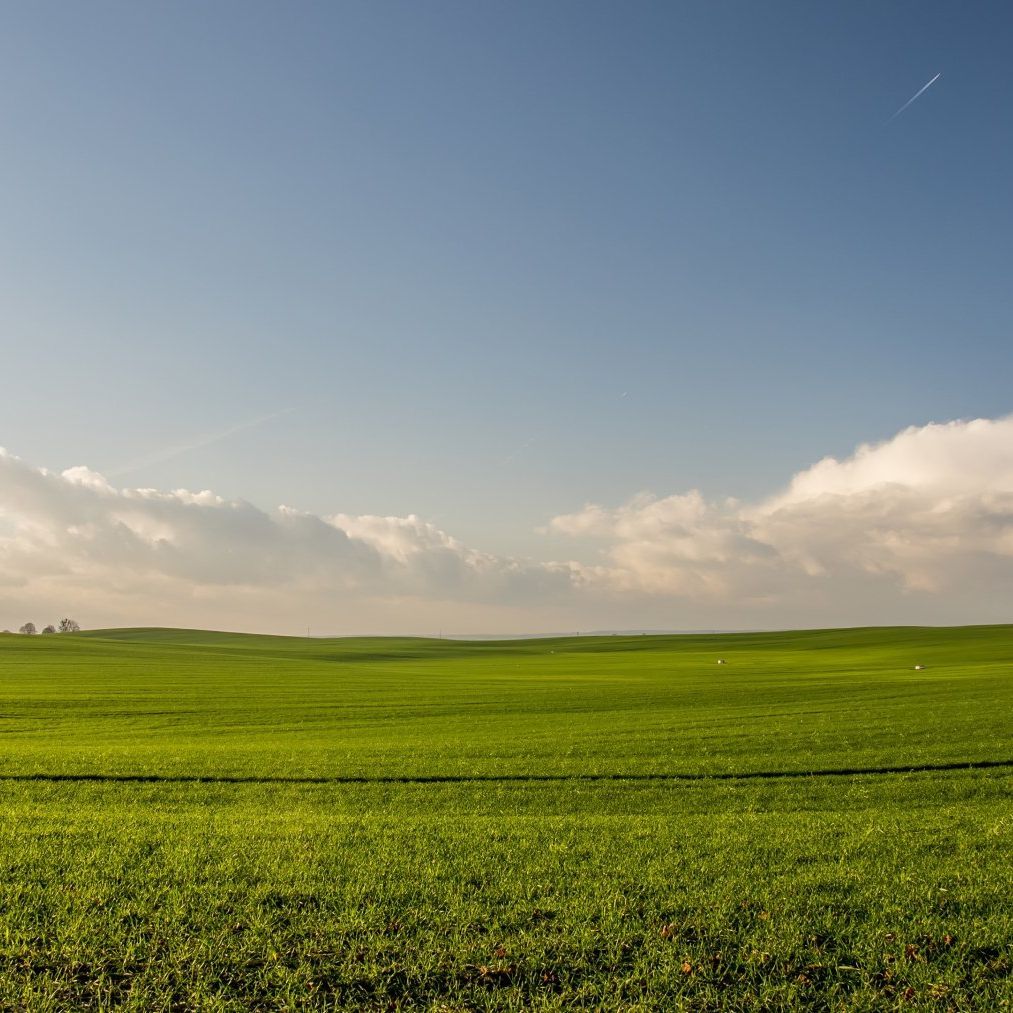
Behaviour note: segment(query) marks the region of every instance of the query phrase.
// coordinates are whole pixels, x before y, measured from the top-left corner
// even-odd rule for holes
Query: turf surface
[[[0,1004],[6,1008],[263,1009],[760,1009],[1003,1008],[1013,1002],[1011,816],[1013,627],[886,629],[689,637],[615,637],[481,643],[405,639],[305,640],[163,630],[104,631],[76,636],[0,637],[0,863]]]

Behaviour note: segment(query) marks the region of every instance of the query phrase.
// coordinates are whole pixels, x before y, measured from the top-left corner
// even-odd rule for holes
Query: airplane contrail
[[[502,467],[512,461],[519,456],[538,439],[538,433],[532,433],[524,443],[518,446],[499,462],[499,467]],[[624,391],[618,396],[617,400],[622,400],[628,398],[630,391]]]
[[[911,105],[933,84],[941,77],[941,72],[938,73],[930,80],[903,105],[893,114],[887,122],[890,122],[906,110]]]
[[[533,435],[524,443],[516,448],[499,462],[499,468],[510,462],[521,454],[521,453],[535,442],[536,436]]]
[[[247,430],[257,427],[280,417],[290,414],[297,409],[292,407],[236,424],[224,430],[202,436],[190,442],[174,446],[137,460],[108,472],[107,477],[116,477],[154,464],[163,462],[193,450],[205,447]]]

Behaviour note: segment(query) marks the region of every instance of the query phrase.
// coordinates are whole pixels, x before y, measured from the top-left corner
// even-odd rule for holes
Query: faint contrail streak
[[[108,472],[106,477],[115,477],[155,464],[160,463],[193,450],[205,447],[293,412],[296,408],[289,408],[234,425],[224,430],[205,435],[185,444],[176,445]]]
[[[538,439],[538,434],[534,433],[522,444],[518,446],[499,462],[499,467],[502,467],[512,461],[519,456]],[[621,400],[626,399],[629,395],[629,391],[623,391],[617,400]]]
[[[906,110],[911,105],[933,84],[941,77],[941,72],[938,73],[930,80],[903,105],[893,114],[887,122],[890,122]]]
[[[526,442],[514,449],[514,450],[501,460],[499,466],[502,467],[517,457],[526,449],[534,443],[536,437],[532,435]]]

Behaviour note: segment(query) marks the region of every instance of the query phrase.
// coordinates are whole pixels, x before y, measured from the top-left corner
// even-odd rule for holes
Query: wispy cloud
[[[286,409],[241,422],[225,429],[206,434],[188,442],[172,446],[114,469],[107,472],[109,478],[118,477],[174,458],[194,450],[206,447],[294,412],[295,408],[291,407]]]
[[[941,76],[941,72],[938,73],[921,88],[905,103],[893,114],[887,122],[891,122],[908,108],[938,80]]]

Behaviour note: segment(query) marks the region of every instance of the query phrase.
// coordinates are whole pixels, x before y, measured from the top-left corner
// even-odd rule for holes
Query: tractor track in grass
[[[1013,759],[887,766],[820,769],[805,771],[682,772],[540,774],[525,773],[509,774],[355,775],[314,776],[280,775],[273,776],[82,773],[0,773],[0,782],[49,782],[169,784],[356,785],[400,785],[475,783],[633,782],[685,782],[796,779],[800,780],[820,778],[969,771],[1013,768]]]

